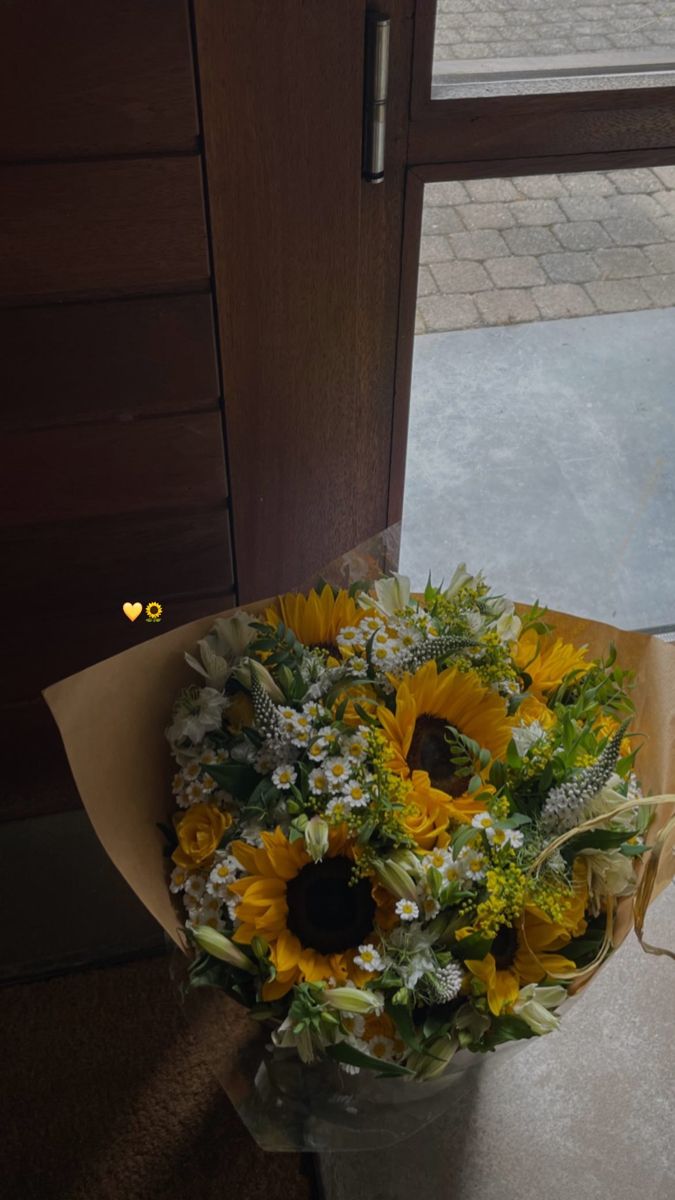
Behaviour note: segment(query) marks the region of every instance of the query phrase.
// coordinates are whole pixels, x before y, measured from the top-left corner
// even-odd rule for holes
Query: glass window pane
[[[584,90],[598,86],[600,76],[603,86],[640,86],[632,76],[637,72],[649,72],[651,86],[673,83],[668,68],[675,66],[675,0],[569,0],[562,4],[557,0],[437,0],[433,77],[435,99],[444,95],[542,91],[537,77],[549,77],[549,90]]]
[[[675,624],[675,166],[427,184],[425,193],[403,531],[402,568],[422,585],[430,568],[438,580],[464,559],[474,571],[482,567],[498,589],[519,600],[544,599],[549,605],[633,628]]]

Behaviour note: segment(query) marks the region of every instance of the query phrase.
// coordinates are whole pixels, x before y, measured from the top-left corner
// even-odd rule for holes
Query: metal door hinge
[[[370,182],[379,184],[384,178],[387,102],[389,65],[390,19],[373,10],[368,10],[366,14],[366,42],[364,108],[363,163],[363,177]]]

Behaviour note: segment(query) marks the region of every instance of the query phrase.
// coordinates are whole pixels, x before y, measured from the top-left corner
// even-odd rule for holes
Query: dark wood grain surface
[[[126,600],[163,601],[164,596],[216,591],[231,593],[234,588],[233,564],[229,544],[229,516],[224,499],[217,508],[161,513],[142,511],[125,514],[0,529],[0,558],[12,566],[0,595],[0,611],[7,628],[29,596],[31,612],[42,620],[74,607],[82,614],[115,610]],[[58,564],[58,571],[51,570],[51,563]]]
[[[167,509],[178,510],[218,503],[227,495],[220,414],[213,412],[126,422],[88,424],[5,435],[6,463],[4,471],[6,494],[0,517],[0,525],[9,526],[87,517]]]
[[[348,0],[334,6],[265,0],[256,5],[223,5],[217,0],[197,0],[195,7],[221,341],[237,567],[242,601],[294,584],[386,524],[400,243],[401,195],[412,4],[395,2],[394,50],[401,94],[391,109],[390,176],[378,188],[361,180],[361,139],[365,3]]]
[[[181,157],[0,167],[0,302],[7,304],[128,293],[203,290],[208,286],[209,274],[200,163],[197,157]]]
[[[219,393],[211,296],[207,293],[113,301],[27,307],[4,310],[0,315],[4,343],[2,372],[5,401],[0,407],[0,428],[10,429],[67,424],[87,420],[127,420],[134,416],[217,407]]]
[[[198,136],[187,0],[67,0],[66,4],[34,0],[4,0],[1,6],[2,34],[0,53],[0,159],[17,161],[154,152],[195,151]]]
[[[164,596],[164,613],[160,623],[152,625],[139,618],[132,626],[117,606],[94,613],[83,612],[75,602],[70,613],[61,612],[37,622],[20,615],[12,625],[11,650],[3,664],[3,679],[15,700],[0,705],[0,754],[5,764],[0,802],[0,821],[33,817],[80,807],[80,800],[69,770],[61,739],[50,713],[39,694],[41,688],[92,663],[202,616],[231,607],[235,601],[230,590],[179,597]]]

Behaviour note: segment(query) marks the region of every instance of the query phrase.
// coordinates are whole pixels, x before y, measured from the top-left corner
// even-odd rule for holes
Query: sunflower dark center
[[[518,947],[517,932],[515,928],[505,926],[500,929],[493,942],[491,950],[497,969],[503,970],[508,968],[513,964]]]
[[[345,857],[336,857],[305,866],[287,885],[286,894],[288,909],[287,925],[305,947],[323,954],[339,953],[359,945],[372,932],[375,912],[375,906],[369,881],[364,878],[350,885],[353,862]]]
[[[340,652],[338,647],[335,643],[329,642],[313,642],[311,648],[316,649],[324,650],[331,656],[340,659]]]
[[[453,797],[459,797],[465,793],[468,779],[456,773],[450,757],[450,748],[446,739],[447,724],[442,719],[424,714],[417,719],[407,758],[410,769],[427,771],[433,786]]]

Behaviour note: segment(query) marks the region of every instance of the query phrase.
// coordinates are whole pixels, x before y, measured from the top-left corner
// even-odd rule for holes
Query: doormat
[[[209,1069],[206,1054],[184,1024],[166,957],[6,988],[0,994],[0,1049],[4,1080],[0,1095],[0,1127],[3,1131],[3,1200],[208,1200],[230,1196],[245,1200],[313,1200],[311,1156],[266,1154],[256,1147]]]

